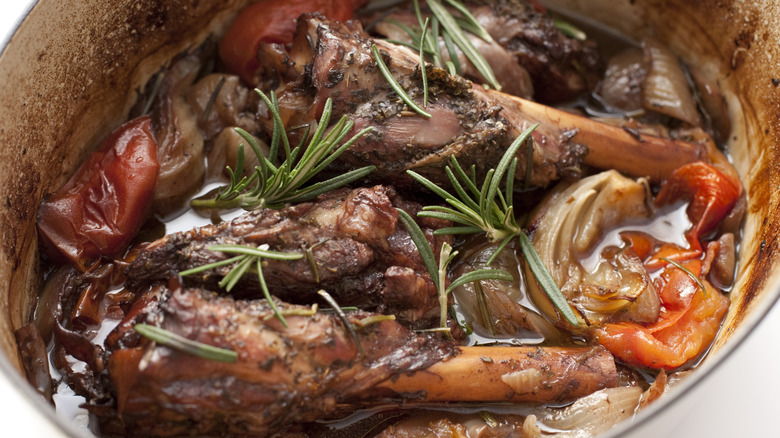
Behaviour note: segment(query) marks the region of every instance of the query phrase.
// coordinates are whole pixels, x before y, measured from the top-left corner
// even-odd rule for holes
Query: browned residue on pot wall
[[[185,0],[162,1],[41,0],[35,7],[3,54],[0,63],[0,184],[1,190],[0,221],[3,225],[0,253],[0,346],[18,367],[15,345],[10,331],[20,326],[31,310],[39,277],[35,223],[36,212],[41,199],[60,185],[93,146],[124,119],[135,98],[136,90],[170,57],[203,41],[209,33],[219,31],[245,0],[213,1]]]

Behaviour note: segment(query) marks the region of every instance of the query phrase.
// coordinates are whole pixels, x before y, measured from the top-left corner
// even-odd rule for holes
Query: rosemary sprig
[[[180,272],[180,276],[187,276],[230,264],[236,265],[220,281],[219,286],[229,292],[238,282],[254,265],[262,291],[274,314],[287,329],[288,325],[283,314],[278,308],[269,291],[262,272],[262,263],[263,259],[284,260],[298,260],[303,258],[305,254],[295,253],[286,253],[269,250],[267,243],[257,247],[238,245],[213,245],[206,248],[211,251],[218,251],[231,254],[239,254],[235,257],[201,266]]]
[[[243,147],[239,147],[237,165],[235,171],[228,166],[229,184],[221,188],[215,199],[197,199],[190,201],[193,208],[209,208],[226,209],[239,207],[249,210],[260,208],[280,208],[289,203],[301,202],[315,198],[321,194],[363,178],[374,170],[375,166],[368,166],[354,170],[328,180],[305,186],[311,179],[332,162],[362,136],[374,128],[365,128],[346,141],[342,142],[355,125],[345,115],[326,132],[329,125],[332,109],[332,100],[328,98],[316,131],[304,149],[304,143],[309,134],[308,127],[300,144],[291,150],[285,127],[282,122],[277,98],[273,92],[268,97],[261,90],[256,90],[267,106],[273,121],[273,133],[268,157],[263,154],[256,140],[247,132],[236,128],[236,132],[240,134],[253,150],[260,163],[249,177],[243,175]],[[284,147],[285,157],[281,163],[276,163],[280,147]]]
[[[426,111],[414,102],[393,76],[389,69],[385,63],[379,50],[375,44],[372,44],[371,50],[378,68],[390,86],[407,105],[416,112],[421,115],[428,118],[432,117],[431,114]]]
[[[513,277],[506,271],[495,269],[480,269],[469,272],[453,280],[450,284],[446,286],[447,270],[449,265],[458,253],[449,244],[444,243],[441,248],[438,262],[436,261],[433,250],[423,232],[411,216],[403,210],[397,209],[401,221],[409,232],[411,238],[417,247],[423,261],[433,281],[438,293],[440,309],[440,327],[444,330],[447,326],[447,297],[456,288],[468,283],[491,279],[507,281],[512,281]]]
[[[541,287],[566,320],[574,326],[579,325],[576,316],[547,269],[544,265],[524,230],[519,226],[514,214],[513,201],[513,182],[518,163],[516,155],[520,147],[527,142],[537,124],[523,132],[508,148],[496,167],[488,171],[484,180],[481,184],[477,181],[474,167],[468,175],[453,155],[450,160],[450,165],[445,169],[456,196],[410,169],[407,173],[427,188],[444,199],[448,206],[426,206],[419,216],[448,220],[459,225],[438,230],[434,234],[466,234],[485,232],[490,242],[500,242],[497,248],[485,264],[489,266],[498,254],[514,239],[518,239],[523,254],[532,273]],[[499,189],[504,182],[504,193]]]
[[[204,359],[232,363],[237,362],[238,356],[236,352],[197,342],[156,326],[144,324],[136,324],[133,329],[143,336],[157,343]]]

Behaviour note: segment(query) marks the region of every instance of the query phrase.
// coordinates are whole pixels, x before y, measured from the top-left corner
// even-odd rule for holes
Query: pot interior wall
[[[169,1],[138,0],[129,9],[123,2],[96,0],[42,0],[36,5],[0,58],[0,169],[2,241],[0,249],[0,348],[17,369],[20,365],[12,332],[30,318],[39,284],[35,222],[37,208],[42,198],[62,184],[91,147],[122,121],[146,80],[174,55],[200,43],[212,33],[218,33],[246,0],[214,1],[183,0]],[[780,57],[780,5],[770,0],[728,6],[721,1],[605,0],[554,0],[547,2],[555,7],[565,7],[600,21],[638,40],[652,34],[673,48],[689,64],[699,66],[709,79],[717,82],[727,95],[734,126],[730,142],[733,160],[746,185],[749,203],[737,283],[731,295],[733,304],[716,347],[722,346],[734,327],[754,311],[775,301],[780,271],[772,268],[777,264],[780,193],[770,189],[780,186],[778,147],[780,140],[780,99],[777,61]]]
[[[30,318],[40,284],[35,223],[38,205],[45,196],[60,187],[92,147],[103,137],[122,122],[148,78],[175,55],[201,44],[211,34],[220,33],[235,14],[248,0],[211,1],[181,0],[168,1],[138,0],[129,8],[125,2],[94,0],[41,0],[33,8],[0,57],[0,182],[3,203],[0,209],[0,223],[4,224],[0,255],[0,347],[11,363],[21,369],[13,333]]]

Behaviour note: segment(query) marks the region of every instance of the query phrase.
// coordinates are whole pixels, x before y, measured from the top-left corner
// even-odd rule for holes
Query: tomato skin
[[[658,207],[680,199],[685,199],[690,201],[687,211],[689,217],[694,226],[685,234],[693,249],[701,250],[701,237],[714,230],[720,222],[732,209],[742,194],[742,188],[740,184],[736,183],[729,177],[711,165],[703,162],[695,162],[679,167],[662,187],[655,202]]]
[[[262,0],[243,9],[231,25],[221,41],[219,47],[220,57],[229,69],[250,84],[258,68],[257,53],[261,43],[277,43],[284,44],[291,43],[297,26],[296,20],[301,14],[309,12],[318,12],[329,18],[343,22],[352,18],[354,10],[364,4],[365,0]]]
[[[124,251],[144,220],[153,195],[158,176],[157,143],[152,133],[151,117],[143,116],[128,122],[118,128],[107,137],[96,151],[92,153],[65,185],[41,204],[37,223],[40,239],[49,256],[55,261],[70,261],[83,270],[87,262],[101,255],[112,256]]]

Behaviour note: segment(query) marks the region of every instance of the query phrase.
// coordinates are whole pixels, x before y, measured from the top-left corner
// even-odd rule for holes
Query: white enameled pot
[[[15,32],[3,41],[0,65],[0,275],[0,422],[4,436],[72,436],[80,432],[38,397],[21,376],[13,331],[28,320],[40,282],[35,225],[36,209],[43,196],[62,184],[92,146],[126,116],[140,86],[170,57],[203,41],[209,34],[218,34],[247,0],[44,0],[0,5],[6,19],[0,33]],[[775,370],[780,354],[773,329],[780,329],[780,310],[770,311],[780,292],[780,270],[778,255],[780,221],[780,4],[772,0],[749,1],[699,0],[549,0],[550,6],[563,7],[606,24],[635,39],[651,34],[670,46],[687,63],[698,66],[710,80],[717,81],[727,96],[733,127],[730,143],[734,164],[744,180],[749,202],[742,243],[737,284],[731,294],[732,306],[710,355],[692,375],[665,398],[606,436],[724,436],[743,431],[745,435],[771,436],[773,423],[770,406],[780,386]],[[754,330],[769,312],[769,318]]]

